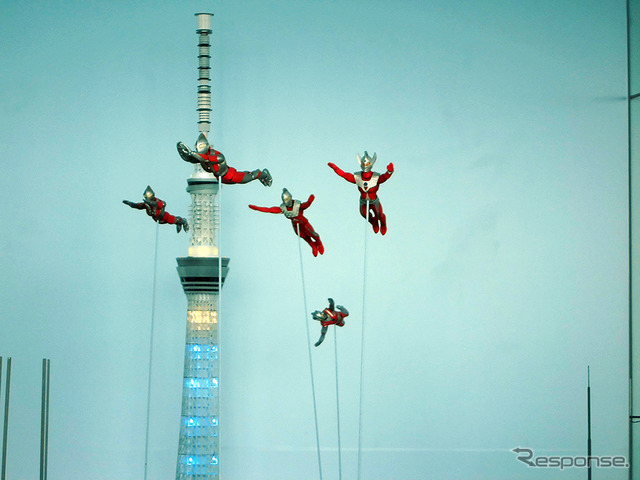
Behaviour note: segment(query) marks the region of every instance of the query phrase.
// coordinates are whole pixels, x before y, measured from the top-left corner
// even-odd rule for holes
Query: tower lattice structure
[[[219,206],[216,202],[219,185],[216,178],[196,164],[188,181],[187,191],[192,199],[189,224],[191,229],[190,245],[187,257],[177,258],[177,268],[187,301],[187,316],[181,418],[176,476],[176,480],[205,480],[219,477],[219,416],[220,410],[219,377],[220,367],[218,326],[220,321],[219,302],[222,287],[228,271],[229,259],[220,257],[217,238],[219,226]],[[198,76],[198,126],[200,133],[207,135],[210,129],[211,96],[210,75],[210,54],[211,14],[201,12],[198,16],[199,53]]]

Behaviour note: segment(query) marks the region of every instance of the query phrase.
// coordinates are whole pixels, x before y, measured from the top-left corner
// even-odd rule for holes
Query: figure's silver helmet
[[[206,136],[205,137],[204,133],[200,133],[196,141],[195,148],[195,149],[198,154],[207,154],[209,150],[210,146]]]
[[[146,201],[153,200],[153,199],[155,196],[153,189],[149,186],[148,185],[143,194],[143,199]]]
[[[361,169],[364,172],[370,172],[377,158],[377,154],[375,153],[374,152],[373,157],[369,157],[369,156],[366,150],[363,157],[360,157],[359,153],[358,155],[357,153],[357,158],[360,165]]]
[[[293,203],[293,198],[290,192],[285,188],[283,188],[282,195],[281,197],[284,204],[288,207],[290,207]]]

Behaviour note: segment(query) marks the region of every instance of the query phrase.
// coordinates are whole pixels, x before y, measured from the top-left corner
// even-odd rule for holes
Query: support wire
[[[364,345],[365,329],[366,285],[367,238],[367,234],[369,219],[369,199],[366,200],[366,213],[364,225],[364,244],[363,267],[363,281],[362,304],[362,318],[361,341],[360,374],[359,408],[358,431],[358,443],[357,466],[357,479],[360,480],[361,476],[362,438],[362,417],[363,395],[364,359],[365,349]]]
[[[322,480],[322,473],[321,458],[319,436],[318,419],[315,388],[311,348],[311,344],[309,324],[307,317],[308,308],[307,307],[306,290],[303,266],[301,242],[299,225],[297,225],[298,245],[300,265],[302,284],[303,299],[304,305],[304,315],[303,317],[306,329],[309,363],[313,404],[315,427],[319,476],[320,480]]]
[[[218,299],[216,323],[217,334],[218,362],[218,399],[223,398],[221,392],[223,388],[222,375],[222,363],[219,359],[223,358],[221,354],[221,325],[219,321],[221,319],[222,299],[222,288],[223,284],[222,267],[221,234],[222,198],[222,179],[218,178],[218,221],[217,236],[218,258]],[[219,441],[218,445],[222,445],[221,440],[221,426],[220,419],[222,411],[221,408],[221,402],[218,405],[218,435]],[[218,450],[217,455],[220,456],[221,452]]]
[[[154,328],[155,318],[156,291],[157,275],[158,241],[159,223],[156,222],[155,248],[154,261],[154,269],[152,295],[151,322],[150,328],[149,351],[148,378],[147,393],[146,418],[145,441],[144,477],[144,480],[147,480],[148,466],[148,457],[150,418],[151,383],[152,377],[153,345]]]
[[[8,437],[8,426],[9,414],[10,396],[11,374],[12,357],[8,357],[7,362],[5,395],[4,414],[3,436],[2,451],[2,464],[0,476],[1,480],[6,480],[7,455]]]
[[[342,480],[342,467],[341,446],[340,423],[340,412],[339,389],[339,380],[338,357],[337,334],[337,328],[334,327],[334,348],[335,370],[336,394],[336,402],[337,424],[338,459],[339,480]]]

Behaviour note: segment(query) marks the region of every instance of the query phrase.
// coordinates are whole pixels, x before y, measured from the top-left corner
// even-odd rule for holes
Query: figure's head
[[[145,203],[149,203],[153,201],[155,198],[155,194],[153,190],[150,186],[149,187],[148,185],[143,194],[143,199]]]
[[[196,141],[195,148],[196,153],[201,154],[205,154],[209,153],[210,145],[206,136],[204,133],[200,133]]]
[[[290,207],[293,205],[293,198],[290,192],[285,188],[283,188],[282,195],[281,197],[283,202],[285,206]]]
[[[314,320],[321,321],[321,322],[326,320],[327,319],[327,315],[322,311],[315,310],[317,311],[312,312],[312,317]]]
[[[375,153],[374,152],[373,157],[369,157],[369,156],[366,150],[363,157],[360,157],[359,153],[358,155],[357,153],[357,158],[363,172],[370,172],[377,158],[377,154]]]

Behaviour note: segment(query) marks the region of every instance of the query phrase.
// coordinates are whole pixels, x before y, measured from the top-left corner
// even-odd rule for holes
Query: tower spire
[[[198,94],[197,101],[198,123],[198,129],[201,134],[208,136],[211,124],[210,118],[211,108],[211,89],[210,44],[209,37],[212,32],[211,25],[211,17],[214,15],[210,13],[197,13],[198,25],[196,32],[199,36],[199,41],[198,46],[199,50],[198,61]]]

